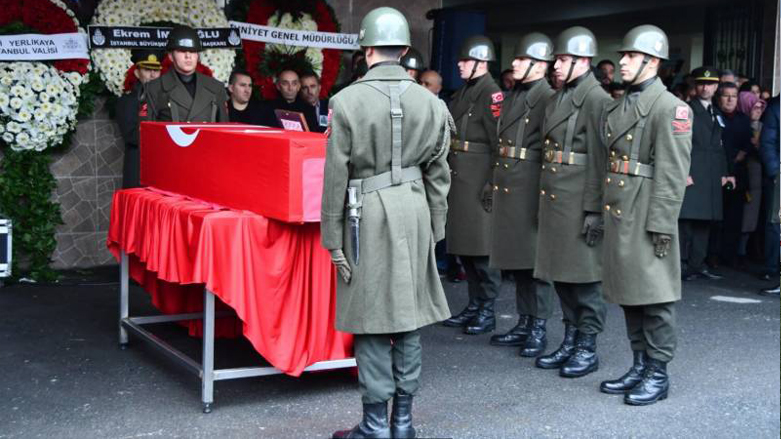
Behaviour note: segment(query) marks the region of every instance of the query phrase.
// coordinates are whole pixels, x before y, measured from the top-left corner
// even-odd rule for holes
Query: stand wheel
[[[208,414],[212,412],[212,404],[210,403],[203,403],[203,412],[204,414]]]

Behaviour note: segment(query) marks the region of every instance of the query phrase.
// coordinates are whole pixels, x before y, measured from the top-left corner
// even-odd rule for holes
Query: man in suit
[[[683,278],[689,280],[700,278],[715,280],[721,279],[720,275],[710,272],[705,265],[712,222],[723,220],[723,202],[722,187],[728,184],[735,185],[735,178],[728,175],[728,161],[722,142],[722,130],[725,125],[722,113],[712,101],[719,84],[718,71],[711,67],[699,67],[692,72],[696,83],[697,97],[690,102],[693,114],[693,124],[691,165],[687,180],[687,186],[679,217],[680,252]]]
[[[310,126],[310,131],[321,132],[325,132],[328,122],[327,118],[328,114],[328,99],[320,99],[321,87],[320,77],[315,73],[310,71],[303,73],[300,77],[301,87],[300,92],[300,96],[303,100],[314,108],[316,125],[314,127]]]
[[[219,81],[196,71],[199,59],[199,53],[202,49],[200,39],[195,29],[187,26],[177,26],[170,32],[166,48],[173,67],[159,78],[148,83],[145,102],[147,106],[147,120],[158,121],[191,122],[227,122],[227,96],[224,84]]]
[[[383,7],[370,11],[361,23],[358,43],[364,48],[369,69],[364,77],[341,91],[331,99],[321,221],[322,243],[329,251],[338,271],[336,329],[354,334],[354,346],[364,417],[353,429],[334,433],[335,438],[415,438],[415,430],[412,424],[412,400],[419,387],[422,352],[419,328],[446,319],[449,311],[435,262],[435,242],[443,239],[450,177],[446,156],[452,124],[445,104],[413,81],[398,62],[411,43],[406,18],[395,9]],[[393,399],[391,421],[389,426],[387,402]]]

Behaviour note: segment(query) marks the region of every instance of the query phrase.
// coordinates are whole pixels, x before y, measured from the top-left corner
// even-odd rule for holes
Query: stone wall
[[[114,259],[106,249],[106,236],[108,229],[112,196],[115,190],[121,186],[123,146],[117,125],[109,117],[104,98],[98,98],[93,115],[87,119],[80,121],[69,150],[62,154],[55,155],[51,170],[57,181],[57,188],[53,198],[61,205],[62,218],[65,224],[58,227],[57,238],[57,248],[53,256],[55,268],[89,267],[113,263]]]

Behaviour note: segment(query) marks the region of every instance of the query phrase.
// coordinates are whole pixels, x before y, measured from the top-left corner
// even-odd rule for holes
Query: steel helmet
[[[362,20],[359,33],[358,44],[363,47],[396,46],[411,46],[410,32],[408,23],[403,14],[394,8],[386,7],[381,7],[372,10]]]
[[[401,66],[407,69],[419,71],[423,71],[425,69],[424,65],[424,61],[422,56],[420,52],[415,49],[410,47],[407,53],[401,58],[400,62]]]
[[[595,36],[591,31],[584,27],[578,26],[574,26],[563,31],[557,38],[555,49],[555,55],[568,55],[578,57],[587,57],[589,58],[597,56],[597,44]]]
[[[622,46],[619,50],[620,53],[627,52],[637,52],[641,53],[665,60],[669,59],[669,45],[667,36],[663,30],[653,25],[640,25],[630,30],[624,37]]]
[[[541,33],[533,32],[522,37],[516,47],[515,52],[515,57],[518,58],[525,57],[534,59],[540,61],[553,61],[553,43],[548,37]]]
[[[459,60],[471,59],[479,61],[495,61],[496,59],[494,47],[492,41],[484,35],[475,35],[466,39],[462,45],[459,54]]]
[[[181,25],[174,28],[169,32],[166,48],[167,51],[180,50],[200,52],[202,49],[200,38],[196,30],[188,26]]]

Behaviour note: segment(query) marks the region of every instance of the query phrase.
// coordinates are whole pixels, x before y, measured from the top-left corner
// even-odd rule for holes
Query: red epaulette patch
[[[688,120],[683,121],[676,120],[672,121],[673,134],[683,134],[690,133],[692,128],[692,122]]]
[[[147,103],[143,103],[139,109],[138,116],[141,117],[147,117],[148,115],[148,108]]]

